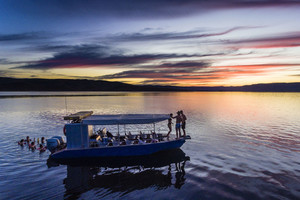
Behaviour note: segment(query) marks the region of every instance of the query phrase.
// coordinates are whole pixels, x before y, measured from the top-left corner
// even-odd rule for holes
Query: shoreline
[[[102,97],[107,96],[138,96],[139,93],[147,94],[160,93],[183,93],[181,92],[188,93],[201,92],[216,93],[236,93],[240,92],[247,93],[300,93],[300,92],[281,91],[275,92],[277,91],[106,91],[102,93],[104,94],[82,94],[85,93],[91,93],[91,91],[0,91],[0,99],[13,98],[31,98],[52,97],[94,97],[98,96]],[[1,92],[18,93],[32,93],[30,92],[37,93],[43,93],[43,92],[47,93],[51,92],[52,93],[66,93],[64,94],[7,94],[1,95]],[[82,93],[80,94],[66,94],[71,92],[74,93]],[[107,94],[107,93],[111,93],[112,94]],[[101,92],[103,91],[99,91],[99,93]]]

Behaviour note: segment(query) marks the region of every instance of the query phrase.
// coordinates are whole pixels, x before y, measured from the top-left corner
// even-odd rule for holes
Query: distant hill
[[[84,80],[62,79],[22,79],[8,78],[0,77],[0,91],[168,91],[181,90],[178,88],[160,86],[156,87],[157,86],[144,86],[134,85],[118,82],[113,82],[98,80]]]
[[[216,87],[183,87],[169,86],[135,85],[127,84],[119,82],[113,82],[98,80],[84,80],[62,79],[20,79],[0,77],[0,91],[238,91],[261,92],[300,92],[300,82],[294,83],[281,83],[259,84],[241,86],[233,87],[222,87],[224,86]]]
[[[236,86],[222,87],[224,86],[216,87],[185,87],[186,90],[195,91],[237,91],[256,92],[300,92],[300,82],[295,82],[297,83],[277,83],[261,84],[257,84],[241,86]]]

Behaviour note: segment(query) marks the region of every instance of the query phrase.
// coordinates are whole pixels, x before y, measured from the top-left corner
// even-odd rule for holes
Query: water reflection
[[[84,199],[121,199],[121,195],[127,199],[144,199],[149,196],[153,199],[300,199],[300,93],[218,93],[213,92],[173,93],[128,93],[128,96],[111,96],[67,97],[67,112],[76,112],[82,110],[92,110],[96,113],[103,114],[154,113],[170,113],[182,108],[188,115],[187,131],[193,139],[183,145],[182,150],[192,158],[184,167],[183,161],[168,162],[136,163],[136,160],[126,162],[127,168],[122,163],[114,167],[115,172],[99,163],[82,166],[82,163],[71,165],[75,170],[76,166],[86,174],[78,172],[78,180],[67,173],[67,166],[62,166],[49,169],[45,164],[50,152],[41,153],[29,151],[27,147],[23,149],[17,145],[16,141],[27,136],[38,138],[42,136],[49,138],[55,135],[63,135],[63,129],[64,122],[62,118],[66,113],[65,98],[59,97],[35,98],[0,98],[0,136],[0,199],[42,199],[59,199],[76,197]],[[139,183],[133,181],[134,177],[138,177],[138,172],[148,188],[141,190],[130,188],[139,188]],[[99,177],[104,179],[106,174],[119,174],[119,178],[111,178],[113,182],[99,183]],[[66,178],[71,177],[70,181],[79,182],[77,190],[71,190]],[[171,172],[171,185],[159,178],[159,174],[166,179]],[[115,188],[114,184],[125,188],[121,189]],[[175,162],[180,164],[177,172]],[[168,163],[172,163],[170,173]],[[144,165],[139,169],[134,167]],[[179,169],[183,164],[183,171]],[[80,187],[84,188],[83,192]]]
[[[176,149],[147,156],[138,156],[126,158],[103,159],[78,161],[66,161],[60,164],[67,164],[67,176],[64,180],[66,190],[65,194],[65,198],[72,199],[79,197],[79,195],[92,189],[101,190],[106,190],[106,195],[116,193],[120,193],[121,196],[131,192],[132,191],[140,190],[149,188],[153,188],[157,191],[166,189],[170,187],[174,187],[180,189],[185,182],[185,164],[189,159],[181,149]],[[48,166],[53,167],[56,163],[51,160],[48,160]]]

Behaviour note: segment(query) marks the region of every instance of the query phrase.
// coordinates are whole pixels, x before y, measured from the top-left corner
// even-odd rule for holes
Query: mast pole
[[[66,116],[67,114],[67,97],[65,95],[65,102],[66,112]]]

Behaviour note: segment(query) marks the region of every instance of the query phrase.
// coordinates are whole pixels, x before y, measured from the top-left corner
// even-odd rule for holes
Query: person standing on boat
[[[186,121],[187,119],[182,110],[181,109],[180,113],[182,121],[182,126],[181,127],[183,131],[184,137],[186,137],[185,127],[186,125]]]
[[[176,119],[175,130],[176,128],[176,137],[177,139],[181,137],[181,132],[180,128],[182,119],[180,114],[180,110],[179,112],[178,110],[177,115],[178,116],[172,117]]]
[[[169,131],[167,135],[167,138],[169,138],[169,136],[172,130],[172,123],[173,125],[172,121],[173,115],[171,112],[170,117],[168,120],[168,125]]]

